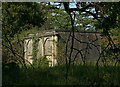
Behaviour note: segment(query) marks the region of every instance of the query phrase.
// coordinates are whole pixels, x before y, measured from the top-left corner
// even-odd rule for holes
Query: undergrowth
[[[42,85],[81,85],[100,86],[100,87],[104,85],[108,87],[116,86],[120,86],[120,67],[118,66],[105,66],[107,67],[101,66],[97,67],[97,66],[90,64],[86,65],[82,65],[83,64],[79,65],[72,65],[69,71],[69,75],[67,80],[67,84],[66,84],[65,73],[66,75],[66,70],[65,65],[58,66],[52,67],[41,68],[35,67],[37,68],[28,67],[27,69],[23,68],[15,69],[15,67],[10,69],[10,67],[8,67],[6,68],[4,64],[3,66],[3,86],[8,85],[14,85],[12,86],[21,85],[32,85],[37,86]],[[15,74],[15,71],[16,71],[19,70],[19,72],[16,72],[18,74]]]

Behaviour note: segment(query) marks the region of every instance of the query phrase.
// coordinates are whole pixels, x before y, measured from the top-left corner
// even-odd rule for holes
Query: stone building
[[[30,35],[26,38],[25,39],[24,44],[25,60],[29,62],[30,63],[32,63],[34,58],[33,57],[33,42],[34,44],[33,38],[34,36],[37,37],[37,41],[34,43],[37,43],[37,48],[36,46],[37,51],[36,56],[38,58],[45,57],[47,58],[49,62],[49,66],[53,66],[66,63],[65,62],[65,59],[68,58],[69,54],[70,54],[70,50],[72,42],[72,36],[73,32],[70,30],[48,30],[50,31],[45,31],[41,33],[35,34],[37,35],[29,34]],[[86,31],[80,30],[78,31],[74,31],[74,38],[73,51],[71,57],[72,59],[70,60],[77,62],[79,62],[83,60],[87,61],[96,60],[99,56],[100,49],[99,38],[100,34],[98,32],[92,31]],[[66,49],[66,43],[68,44]],[[67,48],[67,53],[66,51]]]

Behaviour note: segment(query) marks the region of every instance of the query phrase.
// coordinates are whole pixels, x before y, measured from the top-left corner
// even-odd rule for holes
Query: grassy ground
[[[66,73],[66,70],[64,65],[60,66],[58,66],[51,68],[39,68],[33,69],[30,67],[27,69],[25,69],[21,68],[20,70],[16,69],[11,70],[3,69],[3,86],[6,85],[15,85],[13,86],[20,85],[32,85],[36,86],[41,85],[66,85],[66,81],[65,77]],[[115,86],[120,86],[120,68],[118,65],[117,67],[111,66],[104,67],[102,66],[98,67],[91,65],[77,65],[75,66],[71,66],[70,71],[69,69],[69,74],[67,82],[67,85],[88,85],[90,86],[99,85],[100,87],[104,85],[112,87]],[[17,71],[19,72],[16,72]]]

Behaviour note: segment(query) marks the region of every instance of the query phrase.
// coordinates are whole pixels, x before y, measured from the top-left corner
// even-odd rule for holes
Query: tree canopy
[[[2,54],[3,58],[4,59],[2,60],[11,58],[19,59],[17,55],[17,58],[16,57],[16,53],[19,54],[19,58],[21,55],[21,59],[24,55],[22,54],[24,53],[23,50],[23,45],[24,41],[21,40],[19,36],[20,34],[23,35],[23,32],[27,32],[25,31],[30,30],[35,27],[41,27],[44,23],[45,19],[44,15],[42,11],[43,8],[42,5],[39,4],[35,2],[30,2],[32,3],[26,2],[3,2],[2,5],[2,33],[3,31],[2,36],[3,40],[2,41],[3,53],[5,54]],[[18,39],[15,39],[16,38]]]
[[[17,33],[19,33],[21,31],[31,29],[29,28],[34,27],[36,26],[40,27],[44,22],[45,21],[44,16],[42,12],[42,8],[41,5],[40,5],[37,3],[21,2],[22,3],[16,2],[4,2],[2,5],[2,13],[3,15],[2,20],[3,24],[2,22],[3,33],[4,33],[8,34],[9,32],[9,36],[12,37]]]
[[[32,3],[26,2],[4,2],[2,5],[2,19],[3,37],[3,44],[7,46],[10,46],[10,42],[8,41],[12,38],[15,38],[15,35],[17,35],[21,33],[21,31],[25,32],[25,31],[37,26],[38,28],[38,30],[53,29],[72,29],[73,26],[75,30],[76,29],[89,29],[88,27],[90,26],[92,30],[95,30],[102,29],[103,32],[109,34],[109,30],[114,28],[119,29],[120,25],[120,11],[119,13],[120,7],[119,9],[120,1],[119,3],[109,2],[111,3],[99,2],[77,2],[73,3],[67,2],[53,3],[55,2],[49,3],[51,2],[40,3],[30,2]],[[70,4],[74,4],[74,6],[70,6]]]

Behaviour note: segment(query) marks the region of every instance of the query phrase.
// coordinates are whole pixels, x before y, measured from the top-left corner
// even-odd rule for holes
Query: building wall
[[[47,58],[49,62],[49,66],[53,66],[58,65],[65,64],[66,58],[68,59],[70,54],[71,46],[72,42],[72,38],[70,35],[69,41],[68,38],[70,34],[70,32],[65,32],[57,31],[56,30],[57,34],[55,33],[43,34],[43,36],[39,37],[38,45],[37,50],[38,50],[37,55],[37,57],[38,59],[42,57],[46,57]],[[100,54],[100,50],[99,37],[100,37],[98,33],[90,32],[75,32],[74,44],[73,48],[74,48],[71,58],[72,61],[75,60],[74,62],[76,63],[80,63],[82,60],[83,58],[85,61],[89,61],[93,60],[91,61],[97,60]],[[33,44],[32,39],[28,38],[30,39],[25,39],[25,45],[24,43],[25,49],[25,59],[31,63],[33,62],[32,57],[32,48],[33,50],[32,42]],[[66,56],[66,45],[67,41],[68,41],[67,54]],[[78,52],[78,50],[82,50],[80,52],[82,53],[79,53]],[[76,55],[77,53],[78,53],[78,55]]]
[[[28,64],[33,62],[32,55],[32,48],[33,50],[32,42],[33,44],[32,39],[26,39],[24,42],[24,47],[25,59],[26,63]]]
[[[53,66],[57,65],[57,58],[56,60],[57,52],[57,45],[56,47],[57,43],[57,36],[55,35],[51,35],[47,36],[39,37],[38,45],[37,50],[38,50],[37,53],[37,59],[41,58],[42,57],[46,57],[47,58],[49,62],[49,66]],[[30,39],[25,39],[24,43],[24,47],[25,57],[26,63],[31,63],[32,65],[33,62],[33,58],[34,60],[33,56],[33,52],[32,54],[33,50],[33,42],[32,38]]]
[[[81,62],[83,57],[84,57],[84,60],[87,61],[95,61],[99,58],[100,54],[99,51],[100,53],[100,45],[99,41],[100,37],[100,34],[91,32],[86,33],[86,32],[83,33],[79,32],[75,32],[74,44],[73,48],[77,49],[75,51],[74,49],[71,57],[72,62],[75,58],[76,61],[73,61],[79,63]],[[65,45],[67,42],[68,38],[70,34],[70,32],[59,32],[59,46],[58,44],[59,48],[58,46],[59,51],[58,49],[59,53],[58,52],[59,57],[58,55],[59,64],[64,63],[65,63],[67,57],[68,60],[71,48],[72,40],[71,41],[72,37],[71,36],[69,42],[68,40],[67,55],[66,54],[66,45]],[[82,54],[78,53],[78,49],[81,53]],[[77,56],[76,57],[77,52],[78,54]]]

